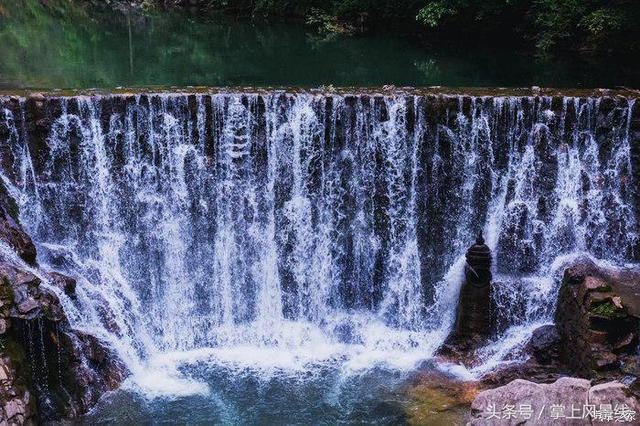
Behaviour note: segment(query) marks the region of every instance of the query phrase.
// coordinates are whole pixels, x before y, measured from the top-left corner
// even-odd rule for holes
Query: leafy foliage
[[[490,38],[493,42],[530,44],[542,54],[557,51],[583,51],[617,53],[627,53],[640,50],[640,0],[379,0],[74,0],[79,4],[88,1],[103,5],[132,6],[139,9],[180,7],[203,8],[257,17],[271,17],[278,16],[303,20],[323,33],[400,30],[429,43],[439,43],[443,41],[482,42]],[[50,6],[65,3],[54,0],[34,0]],[[2,3],[10,0],[0,0],[0,17],[4,13]],[[25,0],[12,0],[29,4],[34,2]]]
[[[447,1],[443,0],[430,2],[418,12],[417,19],[426,25],[434,28],[438,27],[445,17],[454,15],[457,13],[457,9]]]
[[[605,2],[596,0],[536,0],[533,6],[536,26],[538,30],[536,36],[538,48],[543,51],[548,51],[554,49],[580,49],[612,51],[625,49],[632,50],[638,50],[640,32],[638,22],[640,18],[640,3],[636,0],[614,0]]]

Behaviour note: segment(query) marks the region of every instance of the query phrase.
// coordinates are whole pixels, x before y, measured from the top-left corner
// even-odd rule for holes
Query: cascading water
[[[168,380],[179,376],[178,365],[198,359],[242,369],[307,371],[315,365],[338,364],[344,373],[378,365],[406,369],[433,355],[451,329],[464,264],[463,253],[482,229],[495,255],[496,302],[503,308],[505,330],[487,349],[479,373],[508,357],[535,326],[552,320],[558,282],[556,273],[569,257],[585,252],[618,265],[640,261],[637,181],[639,164],[632,164],[633,99],[617,98],[424,96],[402,93],[392,96],[273,92],[265,93],[171,94],[50,97],[42,108],[50,124],[42,143],[35,142],[29,102],[0,103],[2,179],[20,205],[21,221],[38,245],[40,265],[78,277],[77,301],[60,295],[74,327],[86,329],[111,343],[132,370],[134,383],[148,392],[167,384],[171,392],[192,391],[195,384]]]

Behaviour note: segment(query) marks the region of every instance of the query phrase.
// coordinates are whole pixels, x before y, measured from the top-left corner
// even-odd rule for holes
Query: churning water
[[[19,203],[22,224],[38,244],[40,264],[78,278],[77,301],[60,295],[73,326],[94,333],[111,344],[133,372],[126,385],[145,395],[209,395],[211,374],[189,374],[185,366],[204,365],[254,377],[293,375],[300,384],[334,374],[338,382],[370,370],[406,371],[432,356],[451,330],[466,250],[481,229],[494,253],[495,293],[505,331],[483,350],[483,363],[462,375],[480,374],[511,356],[537,325],[552,321],[559,271],[571,257],[584,252],[618,265],[640,261],[637,207],[637,164],[632,164],[631,128],[635,101],[623,98],[421,96],[399,93],[395,96],[270,92],[263,93],[171,94],[57,97],[48,99],[40,109],[49,122],[43,143],[36,143],[28,103],[21,99],[11,108],[7,99],[0,110],[3,180]]]

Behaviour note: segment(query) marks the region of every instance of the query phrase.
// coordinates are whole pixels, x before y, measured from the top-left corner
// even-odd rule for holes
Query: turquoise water
[[[283,371],[266,375],[256,371],[235,371],[218,366],[201,364],[196,367],[187,367],[182,371],[187,375],[208,385],[201,394],[168,397],[148,398],[135,391],[120,390],[105,396],[91,413],[79,421],[82,425],[115,424],[228,424],[403,424],[407,420],[402,407],[403,397],[392,390],[401,378],[399,374],[384,370],[373,369],[359,375],[345,377],[335,366],[318,367],[303,374],[290,374]]]
[[[218,86],[237,85],[270,86],[362,86],[383,85],[510,86],[591,87],[640,86],[640,74],[636,58],[625,61],[602,60],[589,63],[575,59],[542,59],[494,46],[479,48],[445,48],[435,39],[427,49],[409,40],[386,34],[359,36],[337,35],[320,35],[314,29],[300,24],[255,22],[220,16],[198,16],[182,13],[145,16],[130,16],[72,6],[67,2],[51,0],[47,9],[36,0],[20,2],[0,2],[0,44],[3,50],[0,65],[0,88],[111,88],[121,86],[176,86],[199,85]]]

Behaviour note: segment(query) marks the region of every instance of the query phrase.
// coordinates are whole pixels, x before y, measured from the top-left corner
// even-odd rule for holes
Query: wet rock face
[[[28,263],[33,265],[36,261],[36,249],[31,239],[22,229],[17,220],[17,208],[15,203],[7,194],[3,184],[0,182],[0,240],[11,247],[19,256]]]
[[[459,301],[457,307],[455,328],[451,339],[458,341],[467,339],[482,340],[493,332],[491,288],[491,266],[492,260],[490,248],[484,244],[484,239],[480,235],[475,244],[469,248],[466,255],[465,276],[465,281],[461,288]]]
[[[16,252],[30,267],[26,267],[20,262],[0,256],[0,424],[27,424],[80,415],[93,406],[104,392],[118,387],[127,373],[126,369],[103,343],[92,336],[72,330],[54,288],[74,300],[76,283],[74,279],[56,272],[43,273],[37,276],[36,248],[29,235],[25,233],[18,221],[18,210],[15,202],[0,182],[0,240]],[[43,99],[32,97],[27,102],[27,112],[34,114],[42,107]],[[3,153],[3,160],[10,161],[11,153]],[[39,120],[35,120],[33,126],[47,124]],[[49,285],[44,285],[40,277],[45,277]]]
[[[561,359],[577,374],[602,381],[627,375],[621,369],[625,363],[629,363],[636,353],[638,342],[640,300],[637,295],[637,288],[640,288],[640,274],[629,271],[616,272],[600,268],[588,260],[581,260],[566,270],[560,291],[556,317],[556,322],[562,343],[560,353]],[[636,382],[638,376],[631,374]]]
[[[472,403],[471,425],[511,425],[534,424],[542,425],[551,424],[557,425],[590,424],[597,421],[595,411],[587,411],[594,406],[599,411],[602,406],[610,407],[612,418],[619,415],[618,424],[636,424],[637,417],[640,412],[640,404],[637,399],[630,396],[629,389],[621,383],[613,382],[592,386],[588,380],[576,378],[564,377],[551,384],[539,384],[524,380],[515,380],[505,386],[481,392]]]
[[[562,342],[559,334],[555,325],[546,325],[534,330],[527,346],[527,349],[540,364],[546,365],[558,360],[560,346]]]
[[[119,362],[105,345],[93,336],[72,330],[63,312],[58,296],[44,285],[39,277],[14,265],[5,262],[0,264],[0,338],[2,342],[2,365],[0,369],[0,407],[4,407],[5,417],[17,424],[28,423],[29,419],[47,420],[78,416],[93,406],[104,392],[117,388],[127,374],[126,368]],[[58,287],[67,294],[73,294],[75,280],[58,273],[52,273],[49,284]]]
[[[48,274],[51,278],[54,285],[59,288],[67,295],[71,297],[75,297],[75,291],[77,283],[75,279],[64,275],[57,272],[52,272]]]
[[[27,389],[24,383],[21,383],[10,358],[3,356],[0,360],[0,424],[35,424],[36,414],[35,400]]]
[[[456,320],[453,330],[439,351],[440,355],[450,360],[470,365],[476,362],[475,351],[486,342],[487,338],[496,331],[495,308],[491,292],[491,268],[492,258],[490,248],[484,244],[484,240],[480,234],[477,239],[475,244],[469,248],[466,254],[465,275],[465,280],[461,288],[456,313]]]

